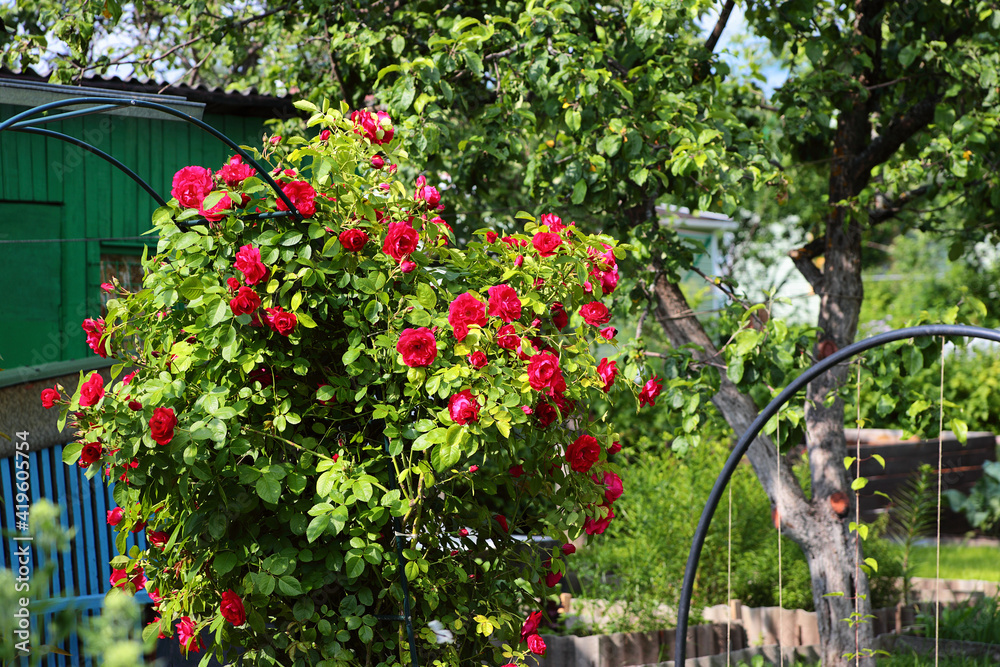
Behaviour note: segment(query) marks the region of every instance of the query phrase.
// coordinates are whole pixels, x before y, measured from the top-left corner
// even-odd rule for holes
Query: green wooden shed
[[[56,139],[7,130],[0,135],[0,368],[7,380],[40,378],[49,364],[64,370],[71,361],[93,358],[80,325],[85,318],[102,316],[101,284],[115,274],[124,284],[141,279],[139,262],[144,244],[155,247],[156,237],[144,234],[151,228],[150,217],[157,204],[139,185],[106,161],[74,145]],[[260,145],[267,118],[286,117],[295,112],[290,100],[182,86],[164,88],[152,83],[94,78],[84,86],[50,85],[37,75],[0,71],[0,121],[44,103],[86,96],[133,97],[161,103],[205,121],[241,145]],[[165,199],[169,199],[172,175],[181,167],[194,164],[218,169],[232,152],[221,141],[195,126],[152,109],[130,108],[54,122],[45,127],[81,139],[118,159],[149,183]]]

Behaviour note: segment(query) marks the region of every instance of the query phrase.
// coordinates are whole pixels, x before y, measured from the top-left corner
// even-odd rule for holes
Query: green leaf
[[[466,435],[462,425],[454,424],[447,430],[445,441],[439,444],[432,450],[431,461],[436,470],[442,471],[456,464],[459,460],[461,456],[461,445]]]
[[[435,444],[444,443],[448,429],[442,427],[438,427],[430,431],[423,434],[414,441],[411,447],[412,451],[422,451],[427,449]]]
[[[570,131],[575,132],[579,131],[581,126],[581,112],[577,109],[572,107],[567,109],[565,115],[565,122]]]
[[[874,572],[878,572],[878,564],[875,558],[868,557],[864,559],[864,563],[868,565]]]
[[[335,508],[333,512],[330,513],[330,523],[333,530],[333,534],[339,534],[344,528],[348,519],[348,508],[342,505]]]
[[[950,430],[954,433],[957,439],[960,443],[965,444],[967,440],[968,430],[968,426],[964,421],[957,418],[950,419],[949,426]]]
[[[844,458],[844,465],[845,469],[849,470],[851,466],[856,460],[856,458],[851,456],[848,456]]]
[[[587,193],[587,184],[585,180],[581,178],[574,185],[571,197],[571,202],[575,205],[580,205],[584,200]]]
[[[365,568],[365,562],[362,556],[356,553],[349,553],[345,559],[345,565],[347,577],[350,579],[354,579],[360,576],[363,572]]]
[[[883,456],[877,454],[873,454],[872,457],[876,462],[878,462],[883,470],[885,469],[885,461]]]
[[[274,504],[277,503],[281,493],[281,485],[279,480],[272,476],[265,475],[258,479],[255,486],[258,494],[263,501]]]
[[[858,491],[864,488],[868,483],[867,478],[859,477],[853,481],[851,485],[851,490]]]
[[[914,346],[909,347],[904,355],[907,372],[911,375],[917,374],[923,367],[923,355],[921,350]]]
[[[314,517],[310,522],[306,531],[307,540],[311,543],[323,535],[326,530],[330,525],[330,514],[322,514]]]
[[[213,562],[214,569],[220,576],[224,575],[231,571],[237,564],[237,557],[235,553],[229,552],[222,552],[215,555]]]
[[[303,591],[300,584],[297,579],[289,575],[281,576],[277,583],[277,588],[283,595],[294,596],[302,595]]]
[[[428,284],[422,282],[417,285],[417,299],[420,304],[429,310],[433,310],[437,302],[437,297],[432,287]]]

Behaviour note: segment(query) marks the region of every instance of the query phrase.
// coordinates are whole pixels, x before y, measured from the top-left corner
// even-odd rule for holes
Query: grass
[[[982,580],[1000,582],[1000,549],[988,546],[964,546],[956,544],[942,544],[941,549],[941,579]],[[912,556],[912,576],[932,578],[935,576],[935,546],[919,546],[914,548]]]

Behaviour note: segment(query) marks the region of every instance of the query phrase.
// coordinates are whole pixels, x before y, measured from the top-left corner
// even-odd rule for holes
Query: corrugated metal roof
[[[205,104],[205,113],[214,113],[274,118],[284,118],[294,116],[300,113],[293,107],[293,98],[289,96],[279,97],[263,94],[254,89],[227,92],[223,87],[172,85],[150,79],[134,78],[124,78],[109,75],[85,77],[80,83],[82,87],[156,95],[181,96],[189,101]],[[29,69],[18,72],[7,68],[0,68],[0,78],[37,83],[48,83],[48,77]]]

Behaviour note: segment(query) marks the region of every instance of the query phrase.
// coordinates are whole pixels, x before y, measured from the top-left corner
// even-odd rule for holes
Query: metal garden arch
[[[1000,331],[967,325],[922,325],[883,333],[854,343],[838,351],[815,364],[792,382],[765,407],[740,438],[726,462],[710,493],[695,531],[683,581],[678,610],[675,658],[674,665],[684,665],[686,649],[686,636],[695,576],[697,567],[711,521],[729,481],[741,459],[766,423],[807,384],[827,370],[866,351],[905,339],[930,336],[958,336],[982,339],[1000,343]]]
[[[57,139],[74,145],[103,159],[125,174],[142,188],[161,206],[166,206],[166,200],[140,176],[113,156],[78,138],[36,125],[107,112],[124,107],[143,107],[170,115],[192,124],[212,135],[231,148],[256,170],[258,176],[264,180],[287,207],[288,211],[282,211],[244,215],[245,219],[263,219],[293,216],[301,222],[304,218],[288,196],[278,185],[267,169],[225,134],[201,120],[165,105],[145,100],[92,96],[52,102],[31,108],[0,123],[0,132],[7,130],[29,133]],[[412,667],[418,667],[415,637],[409,600],[408,581],[405,572],[406,559],[403,553],[403,535],[397,516],[394,520],[399,575],[403,592],[403,615],[380,615],[375,617],[385,621],[397,621],[405,623],[410,647]],[[79,105],[97,105],[45,116],[49,111]],[[189,227],[207,223],[203,218],[180,223]],[[385,450],[388,454],[388,440],[383,436]]]

